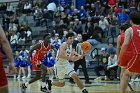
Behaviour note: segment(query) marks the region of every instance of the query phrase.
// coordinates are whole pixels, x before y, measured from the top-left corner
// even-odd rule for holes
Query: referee
[[[89,77],[87,71],[85,58],[84,56],[83,59],[77,60],[79,61],[74,62],[74,70],[77,71],[78,67],[81,65],[83,73],[84,73],[85,79],[85,84],[91,84],[90,80],[89,82]],[[81,48],[82,39],[82,35],[80,34],[77,35],[77,40],[74,40],[73,44],[72,45],[73,49],[79,54],[81,54],[79,55],[83,54],[83,52]],[[70,83],[74,83],[73,79],[71,77],[69,81]]]

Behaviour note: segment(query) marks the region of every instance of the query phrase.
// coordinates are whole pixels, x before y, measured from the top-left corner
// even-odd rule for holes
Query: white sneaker
[[[14,81],[16,79],[16,75],[14,75]]]
[[[137,77],[134,81],[136,82],[140,81],[140,79]]]
[[[22,80],[26,79],[26,76],[24,76],[23,75]]]
[[[17,79],[20,79],[20,75],[18,75]]]
[[[28,74],[27,79],[30,79],[31,78],[31,74]]]

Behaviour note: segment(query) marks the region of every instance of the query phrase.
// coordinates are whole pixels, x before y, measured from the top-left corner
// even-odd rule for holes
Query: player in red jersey
[[[9,60],[10,61],[9,70],[12,75],[13,72],[14,74],[16,70],[14,66],[14,60],[11,48],[10,47],[9,43],[6,37],[2,28],[1,27],[0,25],[0,45],[1,45]],[[8,90],[8,83],[4,68],[3,63],[2,57],[2,53],[0,51],[0,93],[9,93]]]
[[[118,58],[118,62],[120,61],[123,55],[123,54],[126,50],[126,49],[132,45],[133,56],[129,61],[126,66],[126,70],[124,72],[122,76],[122,79],[120,85],[120,93],[125,93],[126,91],[126,90],[128,83],[129,78],[133,76],[136,73],[140,73],[140,66],[139,68],[140,64],[140,42],[139,44],[140,40],[140,12],[136,11],[132,12],[131,12],[129,16],[130,16],[130,22],[132,26],[133,27],[128,28],[125,32],[125,37],[124,42],[121,48],[119,57]]]
[[[35,54],[33,56],[31,62],[32,60],[32,69],[35,73],[36,74],[34,78],[27,82],[22,84],[21,87],[21,91],[24,92],[25,92],[26,89],[28,85],[40,79],[41,79],[41,72],[42,74],[42,80],[41,91],[45,92],[49,91],[48,90],[46,86],[46,71],[47,69],[45,65],[43,65],[41,61],[45,58],[47,53],[53,48],[54,49],[52,45],[50,45],[50,34],[45,34],[43,38],[44,40],[39,42],[39,43],[32,47],[30,50],[28,58],[28,63],[30,63],[30,55],[32,55],[33,51],[36,50]]]
[[[121,67],[121,71],[120,78],[122,77],[122,74],[124,71],[128,61],[129,61],[129,58],[130,60],[133,55],[130,54],[132,54],[131,51],[132,53],[131,48],[130,46],[127,50],[128,51],[124,51],[126,52],[124,53],[122,58],[120,62],[117,64]],[[125,34],[124,34],[126,29],[129,27],[128,24],[123,24],[125,25],[121,25],[120,28],[120,34],[117,39],[117,51],[116,49],[117,58],[119,56],[121,47],[124,41],[124,38]],[[130,57],[126,57],[129,56],[130,55]]]

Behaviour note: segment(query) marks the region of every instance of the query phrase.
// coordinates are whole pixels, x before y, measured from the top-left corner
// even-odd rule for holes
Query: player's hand
[[[14,62],[11,62],[9,65],[9,74],[16,74],[17,72],[17,71],[14,65]]]
[[[83,58],[84,57],[88,55],[88,52],[84,52],[83,54]]]
[[[74,56],[70,56],[70,60],[72,61],[76,61],[80,59],[82,59],[78,56],[72,55]]]

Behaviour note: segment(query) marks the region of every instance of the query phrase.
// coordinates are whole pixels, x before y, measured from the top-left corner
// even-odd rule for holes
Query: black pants
[[[107,75],[107,73],[108,73],[106,69],[107,67],[107,65],[105,64],[103,65],[98,65],[94,67],[94,70],[97,76],[101,76],[100,71],[104,71],[105,75]]]
[[[118,66],[114,66],[116,67],[113,67],[106,71],[108,72],[106,73],[108,78],[111,79],[116,79],[117,77],[117,72]]]
[[[83,72],[85,77],[85,81],[88,82],[89,81],[89,77],[87,71],[85,58],[83,59],[81,59],[75,62],[74,63],[74,70],[77,71],[79,66],[81,65],[82,69]],[[72,80],[72,78],[69,79]]]

